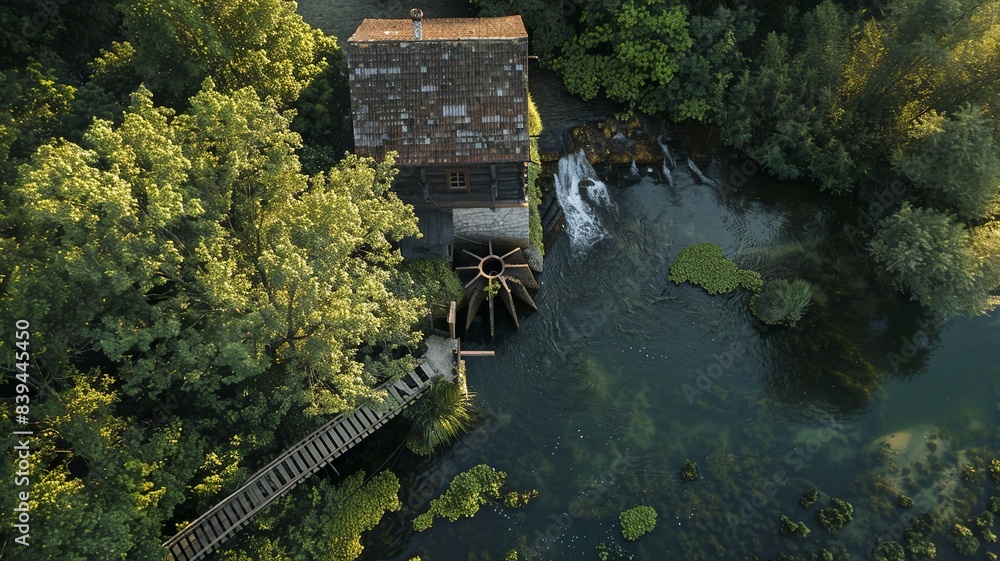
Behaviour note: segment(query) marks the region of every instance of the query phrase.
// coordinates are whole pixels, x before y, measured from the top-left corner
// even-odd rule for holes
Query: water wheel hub
[[[456,269],[463,281],[466,295],[469,305],[467,310],[466,329],[470,327],[473,320],[484,302],[488,302],[491,336],[495,334],[494,299],[499,297],[504,303],[515,323],[519,327],[518,315],[514,303],[514,295],[534,309],[538,309],[529,291],[539,288],[520,247],[501,255],[494,253],[491,240],[488,245],[489,251],[483,256],[464,249],[458,257],[459,265]]]

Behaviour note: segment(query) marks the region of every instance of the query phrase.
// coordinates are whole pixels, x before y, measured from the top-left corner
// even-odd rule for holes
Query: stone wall
[[[461,243],[463,238],[479,242],[490,240],[514,242],[525,246],[529,243],[528,206],[522,207],[489,209],[491,208],[453,209],[453,225],[455,241]]]

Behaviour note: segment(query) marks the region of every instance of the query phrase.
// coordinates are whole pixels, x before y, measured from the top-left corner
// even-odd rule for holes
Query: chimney
[[[415,39],[420,40],[422,35],[421,20],[423,16],[422,10],[418,8],[413,8],[410,12],[410,16],[413,21]]]

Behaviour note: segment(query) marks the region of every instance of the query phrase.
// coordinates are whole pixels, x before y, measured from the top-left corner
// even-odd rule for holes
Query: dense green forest
[[[0,10],[0,235],[0,347],[5,375],[1,430],[8,452],[14,448],[15,321],[30,320],[33,441],[32,521],[39,531],[28,549],[12,544],[13,493],[0,494],[4,554],[26,559],[162,559],[162,539],[236,487],[268,459],[337,412],[386,399],[372,388],[411,369],[422,336],[417,326],[435,289],[427,277],[402,266],[395,242],[417,230],[414,213],[389,191],[393,165],[351,156],[346,78],[338,41],[302,22],[293,3],[280,0],[87,0],[48,2],[10,0]],[[940,316],[983,314],[1000,304],[1000,0],[893,0],[885,2],[768,2],[653,0],[477,0],[482,15],[522,13],[541,63],[560,74],[568,90],[589,100],[598,96],[671,122],[696,121],[719,129],[724,140],[779,178],[807,178],[831,196],[856,197],[865,211],[845,227],[890,283]],[[399,505],[399,482],[390,471],[303,486],[265,514],[252,541],[222,559],[355,559],[361,552],[358,536]],[[0,466],[0,480],[13,482],[15,465],[12,454]]]

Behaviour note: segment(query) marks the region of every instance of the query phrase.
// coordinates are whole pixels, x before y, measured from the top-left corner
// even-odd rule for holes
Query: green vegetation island
[[[718,0],[434,0],[414,5],[354,0],[6,0],[0,7],[0,437],[0,559],[36,561],[426,561],[643,560],[918,561],[998,558],[995,517],[1000,514],[1000,9],[1000,0],[805,0],[797,2]]]

